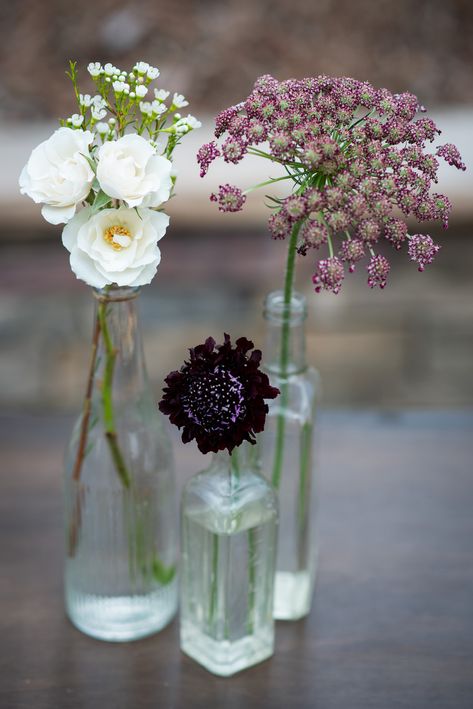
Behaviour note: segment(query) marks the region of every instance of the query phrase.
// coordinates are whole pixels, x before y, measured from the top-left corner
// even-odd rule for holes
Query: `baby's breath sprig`
[[[78,107],[78,112],[61,121],[61,125],[80,130],[92,130],[97,136],[100,143],[118,139],[131,132],[147,138],[153,146],[169,159],[184,135],[201,126],[200,122],[190,114],[183,118],[178,111],[189,104],[183,95],[174,93],[169,102],[170,91],[150,86],[160,75],[159,69],[141,61],[136,63],[131,71],[123,70],[109,63],[92,62],[86,67],[97,91],[94,95],[81,93],[78,84],[77,63],[71,61],[66,74],[72,83]]]

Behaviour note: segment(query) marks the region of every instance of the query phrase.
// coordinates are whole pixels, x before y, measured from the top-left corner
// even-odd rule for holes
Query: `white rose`
[[[101,188],[110,197],[122,200],[130,207],[140,206],[147,207],[157,207],[169,198],[172,186],[171,175],[172,163],[164,157],[156,155],[155,151],[148,141],[139,135],[131,134],[114,141],[108,141],[101,146],[98,152],[97,178]]]
[[[64,228],[62,236],[63,245],[70,251],[70,265],[77,277],[93,287],[101,288],[108,284],[115,283],[120,286],[138,286],[148,284],[155,275],[161,256],[157,243],[165,234],[169,221],[169,215],[149,209],[130,209],[123,207],[116,209],[107,209],[94,213],[91,207],[85,207]]]
[[[65,223],[74,216],[77,204],[83,201],[89,193],[94,176],[93,172],[85,156],[90,157],[89,146],[95,138],[91,132],[71,129],[67,127],[61,127],[47,140],[38,145],[33,151],[19,178],[20,192],[26,194],[36,202],[44,204],[42,214],[47,221],[53,224]]]

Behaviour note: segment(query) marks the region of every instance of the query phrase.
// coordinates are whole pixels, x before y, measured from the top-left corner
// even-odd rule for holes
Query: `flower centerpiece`
[[[274,624],[272,614],[276,546],[277,504],[273,488],[260,474],[252,451],[256,440],[255,435],[263,431],[268,408],[266,400],[274,399],[279,392],[269,384],[268,375],[260,370],[261,351],[253,349],[253,343],[241,336],[232,347],[231,338],[225,333],[224,342],[218,347],[212,337],[190,350],[190,357],[179,370],[169,373],[159,407],[181,431],[184,444],[194,439],[202,453],[214,452],[214,458],[209,468],[191,479],[184,489],[181,508],[181,598],[180,627],[181,649],[216,675],[229,676],[271,656],[274,649]]]
[[[276,424],[267,426],[263,438],[267,451],[264,465],[276,487],[286,486],[281,492],[280,555],[276,585],[276,615],[281,618],[297,618],[309,611],[315,566],[309,540],[311,520],[309,510],[312,433],[316,383],[315,373],[308,372],[304,359],[300,325],[306,311],[302,295],[294,293],[294,276],[297,255],[314,259],[313,290],[339,293],[345,276],[364,262],[369,288],[386,287],[392,259],[379,249],[384,246],[393,254],[405,252],[422,272],[433,260],[440,248],[427,233],[409,233],[407,217],[420,223],[439,220],[446,229],[451,205],[447,196],[434,191],[440,158],[459,170],[466,169],[458,150],[452,143],[430,148],[440,131],[413,93],[395,94],[355,79],[321,76],[279,82],[270,75],[259,77],[247,99],[220,112],[215,119],[215,139],[200,148],[197,158],[203,178],[214,161],[222,157],[227,164],[237,164],[248,155],[267,160],[280,174],[244,190],[227,182],[209,197],[222,212],[238,212],[243,208],[249,191],[287,182],[288,196],[266,195],[270,201],[269,232],[273,239],[287,241],[287,262],[282,292],[270,295],[265,312],[272,330],[279,327],[279,338],[271,335],[270,342],[278,342],[275,351],[268,350],[266,365],[282,394],[269,411]],[[292,493],[282,475],[283,467],[299,471],[299,476],[287,475],[294,481]]]
[[[164,206],[174,193],[176,178],[172,161],[174,151],[186,134],[201,125],[193,116],[182,117],[178,111],[189,104],[183,96],[154,86],[160,70],[140,61],[128,72],[109,64],[90,63],[87,70],[94,90],[90,94],[79,91],[77,64],[71,61],[68,72],[77,104],[77,112],[65,119],[50,137],[34,149],[19,178],[20,190],[42,206],[42,216],[52,224],[63,224],[62,241],[70,255],[70,266],[76,277],[93,287],[96,302],[91,361],[83,410],[68,449],[66,477],[66,522],[67,528],[66,603],[69,616],[78,627],[96,637],[113,640],[132,639],[159,629],[174,615],[177,601],[176,566],[177,547],[173,508],[173,467],[171,449],[149,390],[134,303],[140,287],[151,282],[161,259],[158,243],[170,225]]]

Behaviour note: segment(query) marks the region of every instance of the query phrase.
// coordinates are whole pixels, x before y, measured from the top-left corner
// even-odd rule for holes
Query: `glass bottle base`
[[[66,609],[68,617],[75,627],[84,633],[97,639],[114,642],[124,642],[139,639],[157,632],[166,626],[173,618],[177,609],[177,583],[175,581],[165,588],[149,594],[124,596],[102,596],[80,593],[68,593],[66,601]]]
[[[313,590],[313,584],[311,575],[308,571],[290,572],[277,571],[275,578],[274,605],[273,615],[276,620],[296,620],[308,615],[311,605]]]
[[[218,676],[227,677],[261,662],[271,657],[274,651],[274,631],[268,629],[256,636],[248,636],[235,641],[217,641],[210,638],[190,623],[181,621],[181,628],[180,643],[182,651],[209,671]]]

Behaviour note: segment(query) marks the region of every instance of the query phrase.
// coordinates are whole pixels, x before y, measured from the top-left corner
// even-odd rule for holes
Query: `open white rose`
[[[107,141],[99,148],[98,155],[97,178],[102,190],[111,197],[122,200],[130,207],[140,206],[147,207],[158,207],[169,198],[172,186],[171,175],[172,163],[164,157],[157,155],[149,142],[142,137],[131,133],[115,141]]]
[[[64,246],[70,251],[70,265],[77,277],[93,287],[101,288],[108,284],[115,283],[120,286],[138,286],[148,284],[155,275],[161,256],[157,243],[165,234],[169,221],[168,215],[149,209],[130,209],[123,207],[116,209],[107,209],[94,213],[91,207],[85,207],[64,228],[62,238]]]
[[[77,204],[84,200],[90,192],[94,174],[85,156],[89,156],[89,147],[95,136],[89,131],[74,130],[67,127],[61,127],[47,140],[43,142],[34,149],[19,178],[20,192],[29,196],[37,203],[43,203],[42,215],[49,222],[53,224],[65,223],[74,216]]]

